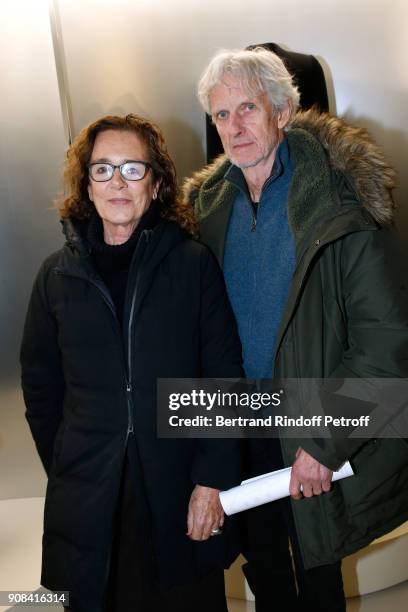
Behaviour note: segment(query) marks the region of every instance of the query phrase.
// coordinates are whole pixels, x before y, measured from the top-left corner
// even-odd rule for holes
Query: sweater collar
[[[69,247],[83,257],[88,257],[95,248],[101,250],[105,248],[114,250],[123,245],[106,245],[103,239],[103,229],[102,222],[95,211],[90,218],[84,219],[78,219],[73,217],[69,217],[61,219],[62,229]],[[126,245],[132,240],[137,229],[140,233],[145,229],[152,229],[160,222],[160,215],[157,202],[153,202],[142,217],[129,240],[124,245]],[[88,229],[91,225],[90,235],[88,235]],[[130,247],[124,246],[124,250]]]

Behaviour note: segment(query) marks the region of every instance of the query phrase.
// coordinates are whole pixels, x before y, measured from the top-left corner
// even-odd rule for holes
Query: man
[[[223,267],[228,292],[238,324],[243,348],[245,373],[250,378],[300,378],[407,377],[408,317],[407,290],[397,270],[400,256],[392,229],[393,205],[391,192],[395,175],[364,130],[353,128],[336,118],[311,111],[296,115],[300,96],[281,60],[269,51],[261,49],[217,53],[199,81],[199,100],[216,125],[226,154],[185,183],[185,198],[193,205],[200,222],[202,240],[211,247]],[[290,500],[269,504],[247,514],[248,535],[246,576],[256,598],[256,612],[275,610],[345,611],[340,560],[408,518],[408,447],[403,440],[283,439],[251,442],[252,470],[260,472],[291,465]],[[357,474],[353,477],[331,486],[332,471],[351,458]],[[295,568],[296,588],[288,546],[289,535]]]

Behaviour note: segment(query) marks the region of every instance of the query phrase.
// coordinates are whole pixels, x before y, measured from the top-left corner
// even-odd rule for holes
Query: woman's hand
[[[212,530],[222,527],[224,522],[224,512],[219,497],[219,490],[213,488],[196,485],[191,495],[188,509],[187,524],[188,529],[187,534],[190,539],[200,541],[207,540],[211,535]]]

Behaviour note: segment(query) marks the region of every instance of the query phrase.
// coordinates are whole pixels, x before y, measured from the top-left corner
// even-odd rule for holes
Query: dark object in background
[[[300,93],[300,110],[306,110],[315,105],[319,107],[321,112],[327,112],[329,108],[327,90],[323,69],[317,59],[312,55],[305,54],[288,51],[274,43],[263,43],[265,44],[251,45],[246,48],[250,50],[258,46],[261,46],[273,52],[281,58],[285,64],[288,70],[294,77],[294,81],[298,88]],[[206,114],[206,133],[207,155],[207,163],[209,163],[216,157],[224,151],[216,129],[211,120],[210,116]]]

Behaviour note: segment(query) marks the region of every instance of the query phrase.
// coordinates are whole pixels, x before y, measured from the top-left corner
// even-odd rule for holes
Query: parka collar
[[[290,219],[295,234],[299,232],[304,222],[310,225],[320,216],[330,214],[330,208],[335,215],[338,204],[333,187],[333,177],[343,177],[353,195],[354,203],[368,212],[377,223],[384,225],[392,222],[395,207],[392,196],[392,190],[395,185],[395,171],[391,168],[379,146],[375,144],[365,129],[353,127],[341,119],[326,113],[320,114],[313,109],[302,113],[298,113],[287,134],[289,145],[294,156],[294,166],[302,167],[303,172],[294,177],[293,184],[302,191],[302,197],[306,197],[306,203],[300,200],[291,202]],[[220,184],[232,164],[222,155],[211,164],[186,181],[183,188],[184,196],[187,201],[196,200],[197,213],[201,221],[213,213],[234,193],[224,193],[221,188],[221,197],[213,197],[219,193]],[[300,181],[304,181],[304,172],[313,172],[313,175],[305,175],[310,179],[307,185],[300,185]],[[317,190],[318,198],[314,198],[314,190]]]
[[[369,213],[379,225],[386,225],[392,223],[395,207],[391,191],[395,188],[396,173],[387,160],[380,146],[376,144],[366,129],[352,126],[342,119],[326,113],[321,114],[312,109],[297,115],[288,133],[298,130],[305,132],[318,141],[335,173],[345,176],[363,209]]]

